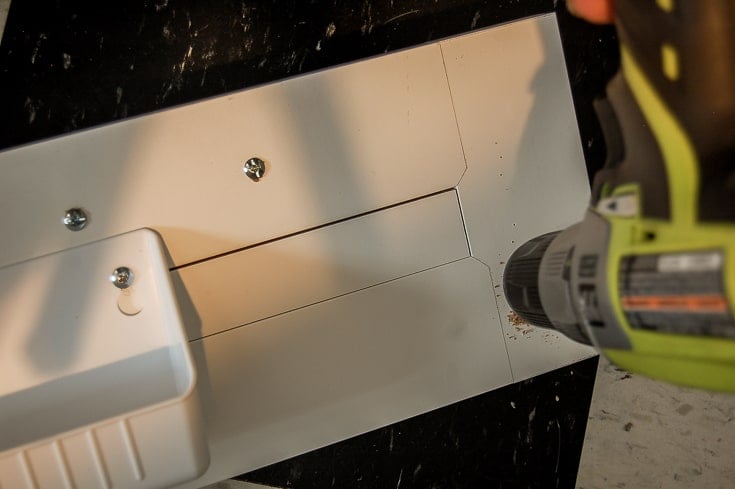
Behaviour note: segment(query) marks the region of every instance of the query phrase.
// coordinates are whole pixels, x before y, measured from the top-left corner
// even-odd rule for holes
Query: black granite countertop
[[[604,162],[604,143],[590,104],[617,67],[616,41],[613,28],[592,26],[568,15],[563,2],[552,0],[285,0],[231,1],[163,0],[69,4],[57,1],[13,0],[0,49],[0,149],[28,143],[74,131],[392,51],[540,13],[557,11],[584,151],[590,174]],[[495,391],[244,476],[248,480],[290,487],[434,487],[438,488],[501,487],[573,488],[597,363],[592,359]]]

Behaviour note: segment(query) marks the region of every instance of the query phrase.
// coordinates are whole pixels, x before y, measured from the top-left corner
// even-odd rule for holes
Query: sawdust
[[[509,337],[513,339],[517,339],[517,334],[519,333],[523,336],[529,335],[531,333],[535,331],[534,327],[529,324],[519,315],[516,312],[512,311],[507,316],[508,321],[514,326],[516,333]]]
[[[516,312],[512,311],[506,316],[511,324],[516,327],[527,324],[525,320],[519,316]]]

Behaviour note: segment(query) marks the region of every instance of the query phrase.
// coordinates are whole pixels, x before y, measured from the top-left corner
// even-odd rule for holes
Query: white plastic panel
[[[185,292],[179,294],[181,305],[190,304],[194,307],[183,309],[190,339],[196,339],[397,278],[470,256],[455,190],[447,192],[384,210],[181,269],[174,272],[174,282],[182,284]]]
[[[203,472],[208,461],[205,442],[199,424],[190,425],[191,418],[200,416],[196,398],[192,397],[181,402],[88,429],[64,434],[55,439],[0,455],[0,487],[16,489],[108,489],[120,487],[135,489],[163,489],[194,479]]]
[[[281,82],[0,153],[0,208],[14,210],[0,213],[0,266],[143,227],[153,228],[161,234],[175,264],[179,265],[456,186],[465,167],[439,46],[434,44]],[[66,209],[79,206],[90,212],[91,224],[83,232],[71,233],[59,223]],[[254,155],[267,162],[266,176],[255,184],[242,173],[243,162]]]
[[[3,373],[0,383],[0,396],[37,386],[44,383],[126,360],[130,358],[181,344],[181,322],[175,298],[171,291],[169,274],[159,238],[151,230],[142,230],[0,269],[0,321],[3,327],[0,333],[0,369]],[[108,280],[113,270],[125,265],[133,271],[134,277],[131,287],[122,292]],[[117,307],[123,298],[135,303],[141,309],[138,315],[125,315]]]
[[[487,267],[470,257],[466,259],[193,342],[191,347],[200,370],[200,388],[205,399],[206,423],[211,442],[212,466],[202,479],[182,487],[193,488],[254,469],[508,384],[512,378],[495,305],[487,296],[491,283]]]
[[[515,249],[527,240],[540,234],[561,229],[581,219],[589,199],[589,188],[555,15],[546,15],[441,42],[468,168],[458,188],[473,256],[490,266],[495,285],[502,284],[504,264]],[[510,310],[500,289],[496,292],[515,380],[527,378],[593,355],[593,350],[552,332],[523,325],[514,326],[508,319]]]
[[[150,230],[139,230],[0,269],[0,403],[0,487],[39,489],[66,487],[85,489],[124,487],[143,489],[163,488],[195,478],[205,469],[208,459],[195,387],[196,377],[172,287],[167,264],[158,236]],[[120,291],[108,280],[112,270],[124,265],[134,273],[130,287]]]

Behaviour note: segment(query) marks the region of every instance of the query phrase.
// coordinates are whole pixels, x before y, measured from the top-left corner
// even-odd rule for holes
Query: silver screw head
[[[125,289],[131,286],[133,282],[134,278],[134,274],[130,268],[126,267],[119,267],[114,269],[109,277],[109,279],[117,288],[121,289]]]
[[[256,182],[261,178],[262,178],[265,172],[265,164],[264,160],[256,157],[252,157],[245,162],[243,169],[244,173],[252,180]]]
[[[68,229],[72,231],[79,231],[85,228],[88,223],[88,217],[84,210],[79,208],[73,208],[66,211],[64,217],[62,221],[66,227]]]

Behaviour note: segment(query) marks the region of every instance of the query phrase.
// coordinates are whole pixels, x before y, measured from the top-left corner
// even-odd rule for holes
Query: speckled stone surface
[[[17,144],[227,92],[406,47],[465,31],[553,9],[552,0],[495,1],[367,0],[358,2],[279,0],[204,2],[196,0],[160,0],[143,2],[93,3],[78,7],[40,1],[14,2],[0,53],[0,89],[4,94],[0,107],[0,147]]]
[[[638,489],[659,488],[682,489],[693,488],[726,489],[734,487],[735,469],[732,458],[735,451],[735,395],[712,392],[677,386],[628,373],[613,366],[605,359],[600,359],[577,482],[577,489]]]

